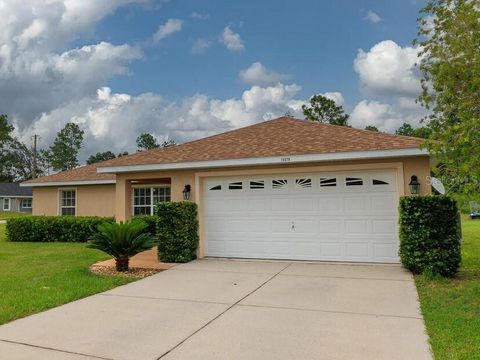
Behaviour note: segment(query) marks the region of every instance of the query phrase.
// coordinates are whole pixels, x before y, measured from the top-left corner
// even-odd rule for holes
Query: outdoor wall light
[[[182,190],[183,195],[183,199],[185,200],[189,200],[191,191],[191,186],[188,184],[187,183],[184,187],[183,192]]]
[[[414,195],[418,194],[420,189],[420,184],[416,175],[412,175],[411,178],[411,180],[409,184],[411,194]]]

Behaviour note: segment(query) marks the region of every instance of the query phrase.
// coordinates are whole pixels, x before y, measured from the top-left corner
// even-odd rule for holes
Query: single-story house
[[[115,216],[118,221],[126,220],[137,214],[152,214],[156,201],[195,201],[199,207],[200,240],[198,256],[249,258],[373,262],[398,262],[398,201],[400,196],[413,193],[428,194],[431,190],[426,178],[430,175],[430,156],[422,147],[423,139],[388,134],[283,117],[175,146],[145,151],[29,181],[22,185],[33,186],[34,215],[79,215]]]
[[[26,212],[24,213],[32,212],[32,188],[24,187],[20,187],[19,183],[0,183],[0,211],[7,212]]]

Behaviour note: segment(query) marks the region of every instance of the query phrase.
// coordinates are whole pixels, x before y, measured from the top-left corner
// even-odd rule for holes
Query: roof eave
[[[117,182],[113,180],[83,180],[61,181],[38,182],[26,182],[20,183],[20,187],[38,187],[61,186],[70,186],[93,185],[99,185],[114,184]]]
[[[246,166],[254,166],[311,162],[375,159],[400,157],[421,156],[426,156],[430,154],[426,149],[412,148],[403,148],[399,149],[375,150],[366,151],[344,152],[279,156],[233,159],[186,162],[128,165],[97,167],[97,173],[120,173],[150,171],[165,170],[178,170],[227,167]]]

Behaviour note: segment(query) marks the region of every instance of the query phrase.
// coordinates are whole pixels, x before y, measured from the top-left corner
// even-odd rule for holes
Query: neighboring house
[[[0,212],[32,212],[32,189],[27,187],[22,187],[17,183],[0,183]]]
[[[420,149],[423,139],[392,135],[283,117],[176,146],[141,152],[22,183],[33,188],[34,206],[33,213],[37,215],[84,215],[115,216],[117,220],[126,220],[137,214],[152,214],[155,202],[189,200],[197,203],[199,207],[200,234],[199,257],[207,256],[249,258],[379,262],[398,262],[398,200],[401,195],[411,195],[410,183],[418,178],[420,194],[430,193],[427,177],[430,173],[430,160],[427,150]]]

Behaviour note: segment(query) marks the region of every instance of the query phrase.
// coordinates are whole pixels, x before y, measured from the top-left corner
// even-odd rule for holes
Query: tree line
[[[39,150],[30,147],[14,136],[14,126],[9,123],[7,115],[0,115],[0,182],[12,182],[28,180],[35,177],[47,175],[51,171],[55,172],[67,170],[80,166],[78,158],[79,152],[83,145],[84,137],[84,132],[77,124],[69,122],[57,134],[53,142],[49,147]],[[175,145],[175,141],[169,140],[159,143],[155,137],[148,133],[141,133],[136,140],[137,151],[151,150],[156,148],[167,147]],[[112,159],[129,154],[126,150],[117,154],[109,150],[102,152],[98,152],[89,156],[86,163],[90,165],[98,162]]]

